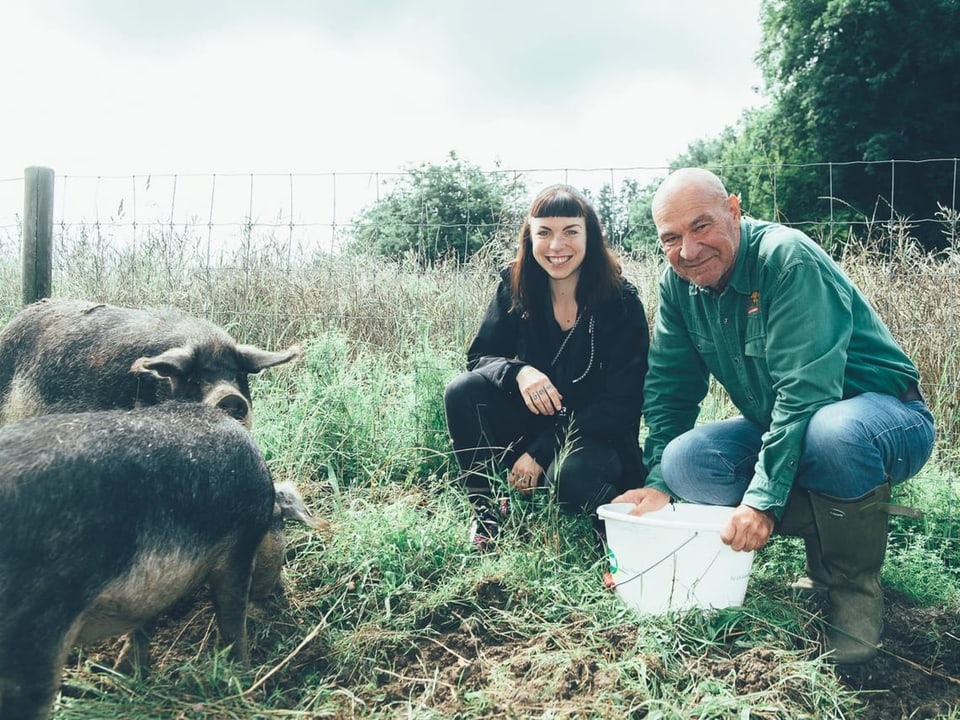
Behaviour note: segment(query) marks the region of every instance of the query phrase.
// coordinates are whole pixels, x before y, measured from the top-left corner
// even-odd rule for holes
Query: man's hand
[[[770,515],[746,505],[740,505],[733,512],[730,518],[721,530],[721,540],[735,551],[753,551],[761,548],[767,543],[774,529],[774,520]]]
[[[614,498],[611,503],[633,503],[637,506],[630,510],[628,514],[633,515],[639,515],[660,509],[667,505],[670,501],[670,495],[661,491],[651,488],[638,488],[629,490]]]

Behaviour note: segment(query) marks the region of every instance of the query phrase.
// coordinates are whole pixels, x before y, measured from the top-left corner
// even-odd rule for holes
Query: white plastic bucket
[[[616,503],[600,506],[597,513],[605,522],[610,566],[617,595],[628,605],[642,614],[656,614],[693,608],[714,609],[739,606],[743,603],[754,556],[753,552],[734,551],[720,540],[720,531],[734,508],[683,503],[676,503],[640,516],[629,515],[633,503]]]

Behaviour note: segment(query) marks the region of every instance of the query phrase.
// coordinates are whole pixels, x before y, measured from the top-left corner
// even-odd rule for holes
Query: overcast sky
[[[0,62],[4,68],[0,178],[19,176],[27,165],[48,165],[60,174],[263,173],[392,170],[425,162],[441,162],[450,150],[485,168],[631,167],[662,166],[699,138],[713,135],[735,122],[746,107],[762,102],[754,56],[759,45],[759,0],[481,0],[150,0],[34,0],[14,3],[5,0],[0,11]]]

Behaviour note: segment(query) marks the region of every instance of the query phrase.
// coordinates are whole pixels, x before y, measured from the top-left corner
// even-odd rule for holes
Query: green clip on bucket
[[[598,514],[605,524],[611,573],[618,597],[641,614],[656,614],[693,608],[716,609],[742,605],[755,553],[734,551],[720,540],[720,531],[734,508],[683,503],[673,504],[637,517],[627,513],[635,506],[629,502],[599,506]]]

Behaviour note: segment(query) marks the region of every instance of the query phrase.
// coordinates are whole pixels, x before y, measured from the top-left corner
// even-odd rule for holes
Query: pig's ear
[[[281,352],[274,352],[263,350],[251,345],[237,345],[237,356],[240,367],[246,373],[259,373],[261,370],[290,362],[300,357],[301,351],[299,346],[295,345]]]
[[[172,378],[186,375],[193,362],[193,351],[187,347],[173,348],[153,357],[142,357],[138,359],[131,365],[130,372],[136,374],[149,374],[159,378]]]

